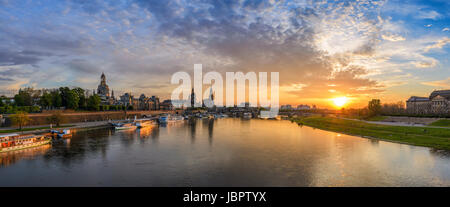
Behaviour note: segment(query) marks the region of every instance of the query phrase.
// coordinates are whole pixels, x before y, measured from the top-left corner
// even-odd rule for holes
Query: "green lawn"
[[[328,117],[305,117],[307,118],[293,119],[297,123],[316,128],[348,134],[352,135],[372,137],[387,140],[404,143],[421,146],[431,147],[439,149],[443,149],[450,150],[450,129],[438,128],[416,127],[396,126],[392,126],[375,124],[371,124],[360,121],[347,120]]]
[[[23,128],[22,130],[16,129],[4,130],[0,130],[0,133],[11,133],[30,131],[45,129],[50,129],[50,127],[37,127],[33,128]],[[63,128],[75,126],[76,125],[63,125],[59,127],[52,127],[55,128]]]
[[[450,127],[450,119],[443,119],[436,121],[428,125],[431,126],[435,126],[446,127]]]
[[[384,116],[376,116],[372,117],[365,119],[367,121],[382,121],[386,119],[388,117]]]

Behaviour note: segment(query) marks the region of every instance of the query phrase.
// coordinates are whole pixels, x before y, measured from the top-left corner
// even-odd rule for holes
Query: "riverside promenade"
[[[89,122],[69,123],[63,124],[59,127],[57,128],[53,125],[52,129],[81,129],[98,128],[109,127],[110,125],[110,121],[92,121],[94,122]],[[19,132],[21,131],[13,132],[5,132],[3,131],[11,130],[15,130],[18,128],[16,127],[4,127],[0,128],[0,134],[21,133],[32,133],[30,134],[37,133],[42,133],[49,132],[50,128],[50,125],[37,125],[33,126],[26,126],[22,128],[26,131]],[[123,121],[127,121],[125,120],[113,120],[113,122]],[[25,130],[28,129],[35,129],[33,128],[38,128],[40,129],[30,130]]]

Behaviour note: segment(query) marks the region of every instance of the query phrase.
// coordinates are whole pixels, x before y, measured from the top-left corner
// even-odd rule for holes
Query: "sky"
[[[363,107],[371,98],[378,98],[384,103],[404,101],[411,95],[425,96],[437,89],[450,89],[450,64],[449,60],[450,26],[450,1],[445,0],[423,1],[366,0],[352,1],[328,1],[222,0],[178,0],[170,1],[148,0],[119,0],[115,1],[83,0],[0,0],[0,94],[11,95],[22,87],[53,88],[63,86],[80,87],[91,90],[99,84],[101,72],[105,73],[110,89],[114,89],[116,96],[129,91],[138,96],[143,93],[169,99],[171,91],[178,86],[170,84],[171,75],[179,71],[193,72],[193,64],[203,64],[203,71],[232,72],[280,72],[280,104],[314,104],[320,107],[332,106],[332,98],[346,96],[350,101],[346,107]]]

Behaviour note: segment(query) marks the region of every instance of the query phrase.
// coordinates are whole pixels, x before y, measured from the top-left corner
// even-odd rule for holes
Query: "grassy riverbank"
[[[376,138],[390,141],[434,148],[450,150],[450,129],[440,128],[415,127],[399,126],[391,126],[375,124],[371,124],[361,121],[347,120],[329,117],[307,117],[303,118],[291,119],[300,124],[316,128],[353,135]]]
[[[443,119],[436,121],[430,124],[429,126],[433,126],[446,127],[450,127],[450,119]]]

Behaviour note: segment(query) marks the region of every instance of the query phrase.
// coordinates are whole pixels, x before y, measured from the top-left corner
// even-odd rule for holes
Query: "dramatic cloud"
[[[433,86],[441,88],[446,89],[450,88],[450,78],[446,78],[448,79],[434,81],[424,82],[421,83],[425,85]]]
[[[202,63],[205,71],[251,71],[280,72],[281,89],[291,98],[281,97],[283,102],[301,103],[303,99],[323,99],[338,95],[345,95],[357,98],[366,98],[385,91],[393,84],[400,84],[394,77],[404,71],[416,68],[438,68],[442,58],[429,54],[437,48],[445,49],[448,40],[440,34],[429,33],[434,29],[431,25],[446,25],[438,23],[447,19],[445,12],[437,7],[421,2],[411,2],[407,4],[397,1],[272,1],[266,0],[221,1],[213,0],[173,1],[145,0],[106,1],[72,0],[43,3],[39,5],[33,1],[8,1],[0,10],[0,76],[5,84],[0,84],[1,88],[16,88],[25,86],[56,87],[63,85],[80,85],[88,89],[96,88],[100,73],[105,71],[110,87],[118,91],[129,91],[167,97],[173,87],[169,84],[170,76],[177,71],[193,72],[193,63]],[[407,22],[411,22],[423,32],[411,31]],[[33,78],[21,72],[34,72]],[[422,25],[430,25],[427,29]]]
[[[425,52],[427,52],[432,49],[439,48],[439,49],[444,47],[445,45],[450,43],[450,38],[446,37],[444,38],[439,40],[433,44],[428,46],[425,48]]]
[[[382,37],[385,40],[396,42],[399,41],[404,41],[405,39],[405,38],[399,35],[391,34],[383,34]]]

